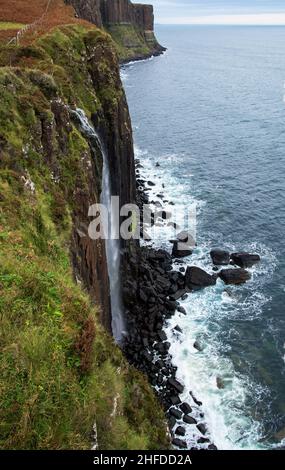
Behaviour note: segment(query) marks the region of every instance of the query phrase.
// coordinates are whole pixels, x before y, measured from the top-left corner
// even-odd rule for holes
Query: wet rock
[[[178,332],[178,333],[182,333],[184,331],[179,327],[181,326],[177,325],[174,327],[174,330]]]
[[[168,422],[170,431],[172,428],[173,430],[173,428],[176,424],[176,420],[174,416],[169,416]]]
[[[178,290],[175,292],[177,293],[171,294],[170,299],[173,300],[178,300],[184,296],[186,292],[185,289],[181,289],[183,290]]]
[[[221,377],[217,377],[216,380],[218,390],[219,389],[224,389],[225,387],[225,385],[223,379]]]
[[[257,254],[252,254],[244,252],[240,252],[238,253],[233,253],[231,256],[232,261],[237,265],[242,268],[250,268],[259,263],[261,259],[259,255]]]
[[[180,382],[175,379],[171,378],[169,378],[167,382],[168,382],[169,386],[175,389],[179,394],[183,393],[184,389],[184,387]]]
[[[189,256],[192,254],[196,245],[195,241],[190,233],[186,231],[183,231],[178,234],[177,239],[178,240],[172,240],[173,245],[172,256],[175,258],[181,258]]]
[[[153,187],[154,185],[155,187],[155,183],[151,181],[148,181],[147,183],[148,185]]]
[[[165,332],[164,331],[160,331],[158,334],[158,336],[160,340],[161,341],[165,341],[167,340],[167,336]]]
[[[195,396],[192,391],[190,391],[190,395],[192,398],[194,402],[197,406],[202,406],[202,402],[198,400]]]
[[[200,268],[196,267],[187,267],[186,273],[185,276],[185,284],[186,288],[192,291],[198,290],[206,287],[215,285],[216,284],[217,276],[215,275],[211,275],[206,272]]]
[[[208,450],[213,450],[217,451],[218,449],[214,444],[210,444],[208,447]]]
[[[192,255],[193,251],[193,250],[188,248],[185,244],[183,244],[180,242],[174,241],[173,244],[172,254],[173,258],[183,258]]]
[[[182,412],[176,408],[170,408],[169,413],[169,414],[174,417],[178,420],[180,420],[182,417]]]
[[[200,437],[197,442],[197,443],[201,444],[208,443],[211,441],[209,439],[204,437]]]
[[[193,345],[194,348],[200,352],[203,351],[203,347],[200,342],[196,340]]]
[[[247,281],[251,279],[251,275],[247,270],[243,269],[224,269],[220,271],[219,276],[223,281],[225,284],[230,285],[230,284],[234,285],[238,285],[246,283]]]
[[[185,415],[186,413],[186,415],[191,413],[192,412],[192,408],[191,407],[188,403],[184,402],[180,405],[181,412],[182,411]]]
[[[192,424],[197,424],[197,421],[192,417],[188,415],[184,415],[183,417],[183,421],[187,424],[194,425]]]
[[[197,429],[201,432],[201,434],[205,435],[207,433],[207,429],[205,424],[201,423],[197,425]]]
[[[218,266],[221,265],[228,265],[230,261],[230,253],[227,251],[219,249],[213,249],[212,251],[211,249],[210,255],[214,264]]]
[[[172,443],[175,447],[184,448],[182,449],[187,449],[187,443],[184,441],[180,439],[176,438],[175,437],[172,441]]]
[[[170,401],[173,406],[178,405],[181,403],[181,399],[178,396],[174,395],[170,397]]]
[[[177,309],[177,311],[185,315],[187,315],[187,313],[184,307],[180,306],[178,306]]]
[[[185,436],[186,432],[185,428],[181,426],[178,426],[175,431],[175,435],[176,434],[180,436]]]

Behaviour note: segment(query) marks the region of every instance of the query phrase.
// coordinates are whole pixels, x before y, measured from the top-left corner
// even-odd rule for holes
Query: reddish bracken
[[[30,42],[38,36],[46,32],[59,25],[72,24],[83,24],[91,26],[88,22],[76,18],[75,13],[72,7],[65,5],[63,0],[40,0],[0,0],[0,23],[5,22],[16,23],[26,25],[30,25],[42,18],[41,22],[21,37],[21,42],[25,44]],[[0,27],[0,43],[15,36],[18,30],[7,29],[2,31]]]

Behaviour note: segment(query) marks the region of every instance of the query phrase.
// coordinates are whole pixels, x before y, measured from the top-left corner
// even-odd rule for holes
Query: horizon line
[[[274,13],[246,14],[222,15],[213,15],[203,16],[163,18],[157,19],[156,24],[179,25],[217,25],[219,26],[224,25],[235,26],[233,25],[242,26],[242,25],[249,26],[285,26],[285,12],[278,13]]]

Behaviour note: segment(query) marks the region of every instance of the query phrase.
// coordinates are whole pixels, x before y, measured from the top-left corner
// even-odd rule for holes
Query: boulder
[[[219,449],[213,444],[211,444],[208,446],[208,450],[211,450],[216,451]]]
[[[187,315],[187,313],[184,307],[180,306],[178,306],[177,309],[178,312],[183,314],[186,315]]]
[[[174,328],[175,331],[179,333],[182,333],[183,331],[179,325],[176,325]]]
[[[240,252],[238,253],[233,253],[231,256],[232,261],[238,266],[242,268],[250,268],[259,263],[261,259],[259,255],[257,254],[252,254],[244,252]]]
[[[175,379],[173,378],[169,378],[168,380],[168,384],[170,387],[175,389],[179,394],[184,392],[184,386],[179,382]]]
[[[203,351],[203,347],[200,342],[196,340],[193,345],[193,346],[196,350],[200,352]]]
[[[206,272],[200,268],[196,267],[187,267],[186,273],[185,276],[185,284],[186,288],[190,290],[190,291],[197,290],[210,286],[212,286],[216,284],[217,276],[215,275],[211,275]]]
[[[221,265],[228,265],[230,262],[230,253],[224,250],[218,249],[212,249],[210,253],[211,259],[212,257],[213,264],[218,266]]]
[[[211,441],[209,439],[204,437],[200,437],[197,442],[197,443],[201,444],[208,443]]]
[[[181,289],[183,290],[178,290],[174,293],[170,295],[170,299],[173,300],[177,301],[178,300],[184,296],[186,292],[185,289]]]
[[[187,449],[187,444],[186,442],[181,440],[182,439],[175,438],[172,440],[172,444],[176,447],[183,448],[183,449]]]
[[[192,417],[188,415],[184,415],[183,417],[183,421],[187,424],[194,425],[192,424],[197,424],[197,421]]]
[[[188,403],[184,402],[180,405],[180,408],[184,414],[190,414],[192,412],[192,408],[191,407]]]
[[[197,429],[201,432],[201,434],[205,435],[207,433],[207,429],[205,425],[206,424],[201,423],[197,425]]]
[[[176,434],[180,436],[185,436],[185,434],[186,432],[184,427],[180,426],[178,426],[175,431],[175,435]]]
[[[172,240],[173,245],[172,256],[176,258],[182,258],[191,255],[196,245],[196,243],[192,235],[187,231],[181,231],[177,236],[177,240]]]
[[[176,408],[170,408],[169,413],[172,416],[179,420],[182,418],[182,412]]]
[[[173,394],[170,398],[170,400],[171,404],[175,406],[175,405],[179,405],[181,402],[180,398],[178,396],[174,395]]]
[[[251,279],[251,275],[247,270],[243,269],[224,269],[220,271],[219,276],[223,281],[225,284],[230,285],[230,284],[234,285],[238,285],[246,283],[247,281]]]
[[[222,378],[221,377],[217,377],[216,380],[218,390],[219,389],[223,389],[225,388],[225,384]]]

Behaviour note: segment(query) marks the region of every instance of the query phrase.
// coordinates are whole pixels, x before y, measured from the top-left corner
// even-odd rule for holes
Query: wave
[[[263,262],[251,269],[252,279],[248,284],[242,287],[226,287],[219,279],[216,285],[205,290],[190,295],[180,304],[187,310],[187,316],[177,312],[165,326],[165,331],[171,344],[170,353],[177,368],[177,376],[185,385],[185,392],[181,398],[190,404],[197,419],[201,421],[201,408],[196,406],[188,392],[192,391],[203,403],[203,411],[210,435],[219,449],[255,449],[270,448],[265,444],[262,420],[257,419],[254,410],[262,403],[266,403],[270,415],[270,390],[255,381],[249,370],[243,371],[240,365],[244,359],[231,345],[242,343],[242,331],[236,326],[240,323],[249,324],[259,318],[265,305],[270,301],[270,297],[265,295],[263,287],[271,279],[277,264],[276,255],[266,246],[259,243],[251,243],[241,246],[233,241],[227,241],[225,248],[231,251],[246,250],[250,252],[257,252],[261,255]],[[157,185],[149,187],[149,199],[153,202],[157,201],[157,194],[163,194],[163,206],[166,211],[175,208],[175,220],[182,230],[187,228],[184,224],[185,207],[195,206],[198,219],[202,217],[206,202],[195,198],[190,174],[183,181],[175,171],[179,166],[181,156],[174,154],[163,155],[158,158],[146,151],[135,147],[135,155],[143,164],[142,175],[146,181],[152,180]],[[209,253],[212,247],[212,239],[223,248],[223,234],[205,233],[198,237],[199,243],[191,257],[175,263],[177,269],[186,268],[187,264],[198,266],[210,272],[212,265]],[[166,225],[160,229],[150,244],[170,250],[169,240],[173,237],[172,229]],[[188,425],[186,439],[189,448],[197,446],[198,431],[195,426]],[[198,352],[193,345],[198,340],[202,350]],[[175,329],[178,324],[184,333],[178,334]],[[206,446],[200,443],[201,448]]]

